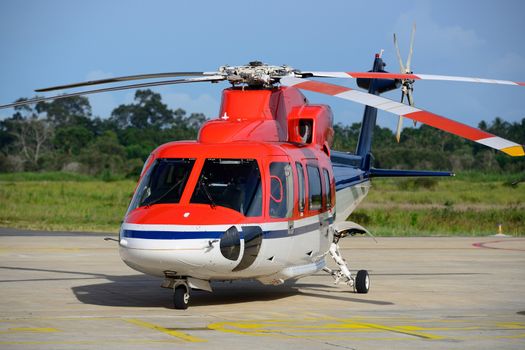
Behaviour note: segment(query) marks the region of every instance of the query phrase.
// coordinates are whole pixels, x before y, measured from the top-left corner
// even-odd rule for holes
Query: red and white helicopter
[[[371,149],[372,133],[379,109],[420,122],[515,156],[525,156],[524,146],[413,106],[411,94],[413,81],[421,79],[516,85],[525,86],[519,82],[410,73],[410,58],[405,66],[400,59],[401,74],[386,73],[381,55],[377,54],[371,72],[325,72],[296,70],[288,66],[273,66],[255,62],[242,66],[222,66],[215,72],[180,72],[127,76],[53,87],[36,91],[45,91],[142,79],[180,77],[188,78],[142,83],[77,92],[52,97],[38,98],[0,106],[4,108],[47,100],[108,91],[197,82],[229,82],[232,86],[223,90],[219,118],[204,123],[196,141],[180,141],[167,143],[154,150],[146,161],[120,231],[119,244],[121,258],[131,268],[144,273],[164,278],[162,286],[173,289],[175,309],[186,309],[189,304],[191,288],[212,291],[210,280],[256,279],[267,284],[278,284],[323,270],[333,276],[336,282],[345,282],[358,293],[367,293],[370,285],[368,271],[360,270],[354,275],[339,252],[338,242],[341,237],[369,232],[359,224],[346,220],[367,194],[373,177],[424,176],[452,176],[450,172],[374,169]],[[360,103],[366,105],[356,153],[352,154],[332,151],[333,131],[332,127],[333,117],[329,106],[309,103],[300,90],[312,91]],[[318,77],[357,78],[358,85],[369,91],[364,92],[337,85],[306,79]],[[378,94],[401,87],[410,105],[383,98]],[[325,260],[330,255],[338,265],[338,270],[328,269]]]

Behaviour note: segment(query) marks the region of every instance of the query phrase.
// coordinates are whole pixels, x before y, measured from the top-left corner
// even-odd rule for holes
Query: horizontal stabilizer
[[[359,167],[360,166],[362,161],[362,157],[357,155],[345,152],[335,151],[331,151],[330,156],[331,162],[337,164]]]
[[[432,177],[455,176],[455,174],[451,172],[433,171],[406,170],[386,169],[381,169],[371,168],[369,171],[369,176],[372,177]]]

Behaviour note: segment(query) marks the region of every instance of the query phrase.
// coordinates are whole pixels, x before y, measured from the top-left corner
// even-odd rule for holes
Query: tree
[[[190,128],[197,130],[199,130],[201,127],[206,121],[206,116],[202,113],[191,113],[189,117],[186,120],[186,125]]]
[[[88,98],[80,96],[57,99],[51,102],[39,102],[36,106],[36,111],[39,113],[46,113],[47,120],[55,127],[62,127],[76,125],[74,126],[81,125],[88,128],[91,126],[91,108]]]
[[[114,109],[111,116],[111,120],[114,121],[119,129],[124,129],[128,127],[132,127],[140,129],[145,129],[149,127],[153,127],[157,129],[169,128],[174,122],[174,112],[168,108],[166,104],[162,103],[160,94],[155,93],[148,89],[149,90],[137,90],[135,94],[134,103],[126,105],[121,105]]]
[[[31,170],[38,170],[40,167],[40,162],[45,152],[49,150],[50,142],[53,132],[53,128],[47,121],[33,117],[25,119],[14,119],[7,121],[9,132],[15,139],[14,145],[18,150],[19,155],[28,163]]]
[[[105,173],[109,174],[122,173],[125,163],[126,150],[119,142],[116,134],[111,131],[107,131],[92,143],[83,149],[80,159],[83,163],[87,165],[91,175],[100,175]]]
[[[69,156],[78,155],[83,147],[88,144],[93,137],[93,133],[82,125],[77,125],[75,126],[68,126],[62,127],[57,129],[54,136],[53,141],[55,148],[63,152]]]

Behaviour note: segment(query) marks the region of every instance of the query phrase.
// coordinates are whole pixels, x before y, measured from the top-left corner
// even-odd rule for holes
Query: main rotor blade
[[[495,84],[510,85],[525,86],[525,82],[519,82],[504,80],[479,78],[473,77],[448,76],[444,75],[416,74],[387,73],[377,72],[334,72],[312,71],[301,71],[298,75],[303,75],[306,77],[340,78],[354,79],[359,78],[382,79],[398,79],[403,80],[407,79],[416,80],[456,81],[474,83],[482,83]]]
[[[212,76],[199,78],[195,78],[172,80],[161,81],[145,83],[134,84],[115,87],[97,89],[78,92],[54,96],[48,97],[40,97],[21,101],[4,105],[0,105],[0,109],[9,108],[23,105],[32,104],[45,101],[85,95],[106,92],[140,88],[157,86],[178,84],[200,82],[216,82],[224,80],[226,78],[220,75]]]
[[[417,121],[447,132],[476,142],[501,151],[512,156],[525,156],[525,151],[522,145],[499,137],[486,132],[430,112],[400,103],[386,98],[341,86],[322,82],[314,81],[292,77],[285,77],[281,79],[281,84],[287,86],[293,86],[297,88],[333,96],[363,104]]]
[[[69,84],[50,87],[46,88],[36,89],[35,92],[44,92],[63,89],[94,85],[111,83],[125,81],[147,79],[162,78],[166,78],[182,76],[210,76],[218,74],[213,72],[166,72],[168,73],[163,73],[145,74],[126,76],[102,79],[83,82]]]
[[[411,65],[411,61],[413,53],[414,38],[415,38],[416,25],[414,22],[412,29],[410,43],[408,57],[406,63],[406,73],[410,73],[411,71],[410,67]]]

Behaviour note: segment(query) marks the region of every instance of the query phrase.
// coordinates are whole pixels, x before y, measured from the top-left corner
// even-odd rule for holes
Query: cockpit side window
[[[212,206],[222,206],[235,210],[248,217],[256,217],[262,215],[262,188],[260,171],[256,160],[252,159],[206,159],[204,164],[196,187],[190,201],[191,203],[208,204]]]
[[[139,207],[163,203],[179,203],[181,197],[187,181],[195,162],[195,159],[181,159],[161,158],[156,160],[154,164],[152,164],[144,175],[135,193],[128,209],[128,213],[133,210]]]
[[[292,168],[288,162],[274,162],[270,164],[270,217],[275,218],[288,218],[292,216],[294,203],[293,182],[293,177]]]

